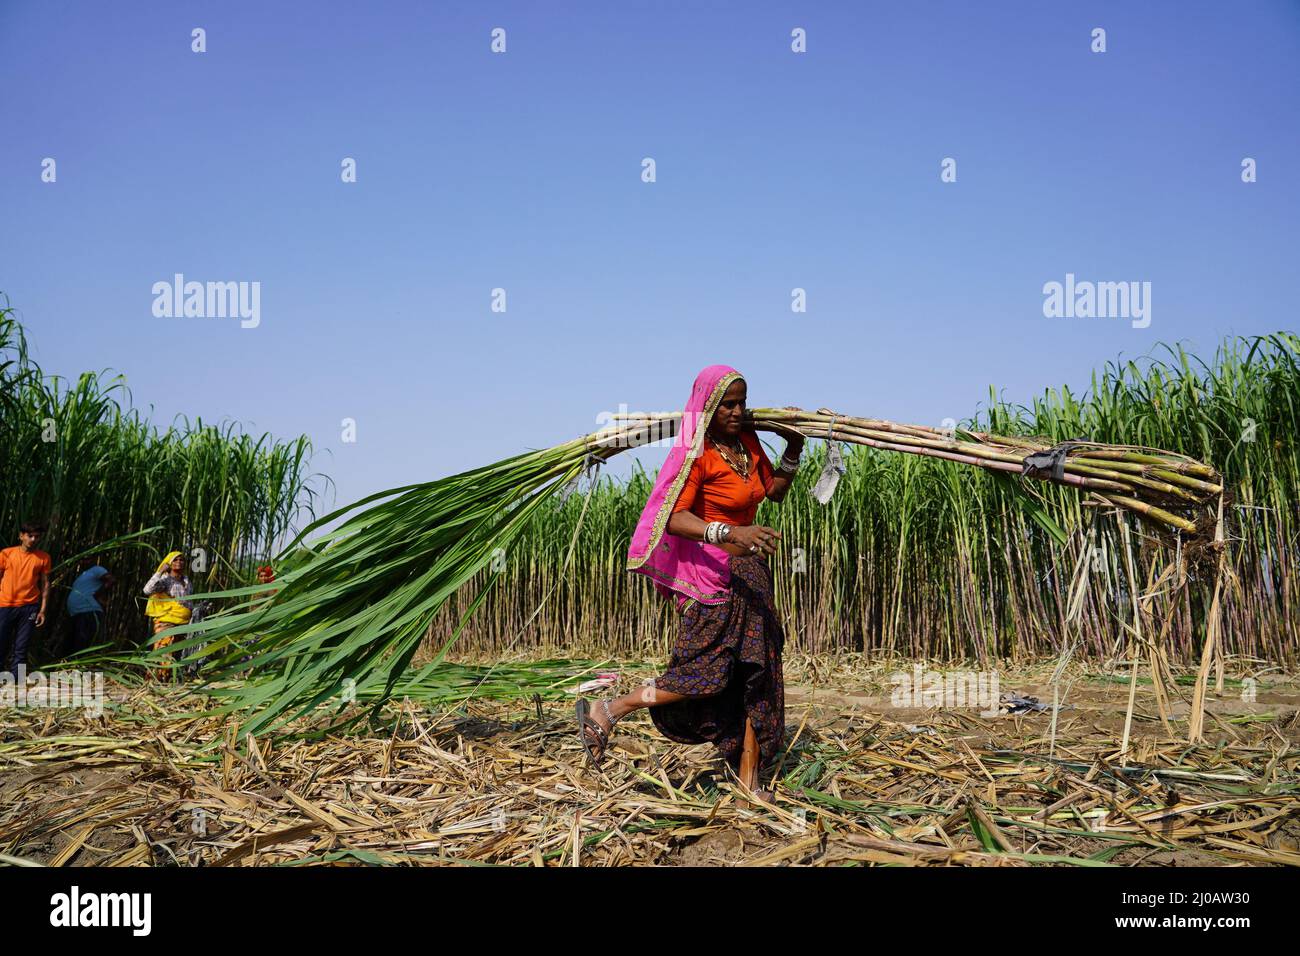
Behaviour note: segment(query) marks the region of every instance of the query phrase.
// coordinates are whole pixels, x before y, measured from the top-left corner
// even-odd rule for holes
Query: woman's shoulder
[[[701,450],[692,463],[692,470],[705,474],[715,471],[717,466],[721,461],[717,451],[712,442],[706,439],[703,443]]]
[[[747,449],[754,455],[766,458],[766,454],[762,448],[761,443],[756,432],[750,431],[745,431],[741,433],[741,439]]]

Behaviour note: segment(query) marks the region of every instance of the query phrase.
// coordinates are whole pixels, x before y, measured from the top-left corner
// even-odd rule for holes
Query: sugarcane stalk
[[[1152,504],[1130,497],[1115,495],[1101,495],[1110,503],[1139,513],[1149,518],[1193,534],[1196,530],[1196,524],[1189,520],[1173,514]]]

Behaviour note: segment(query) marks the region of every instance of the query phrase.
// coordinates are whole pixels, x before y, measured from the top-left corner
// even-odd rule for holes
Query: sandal
[[[604,708],[606,718],[609,722],[608,730],[604,728],[596,721],[590,717],[590,705],[586,699],[579,698],[575,707],[579,728],[579,736],[588,757],[595,766],[599,768],[603,762],[604,756],[608,746],[610,733],[619,718],[614,718],[610,713],[607,701],[603,699],[599,702]],[[588,728],[596,733],[595,748],[592,740],[587,733]]]

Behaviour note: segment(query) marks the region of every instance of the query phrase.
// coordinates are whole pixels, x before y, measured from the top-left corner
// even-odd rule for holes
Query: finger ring
[[[752,552],[757,552],[758,548],[754,545],[751,545],[749,549]]]

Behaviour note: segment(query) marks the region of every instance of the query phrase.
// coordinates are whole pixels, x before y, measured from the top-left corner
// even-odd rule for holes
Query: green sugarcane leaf
[[[967,816],[973,833],[986,852],[1000,852],[1001,848],[980,821],[972,809],[968,809]]]
[[[1055,540],[1058,545],[1064,546],[1068,540],[1068,534],[1052,519],[1041,502],[1037,497],[1023,489],[1011,476],[1003,472],[991,472],[995,477],[1009,492],[1012,498],[1029,518]]]

